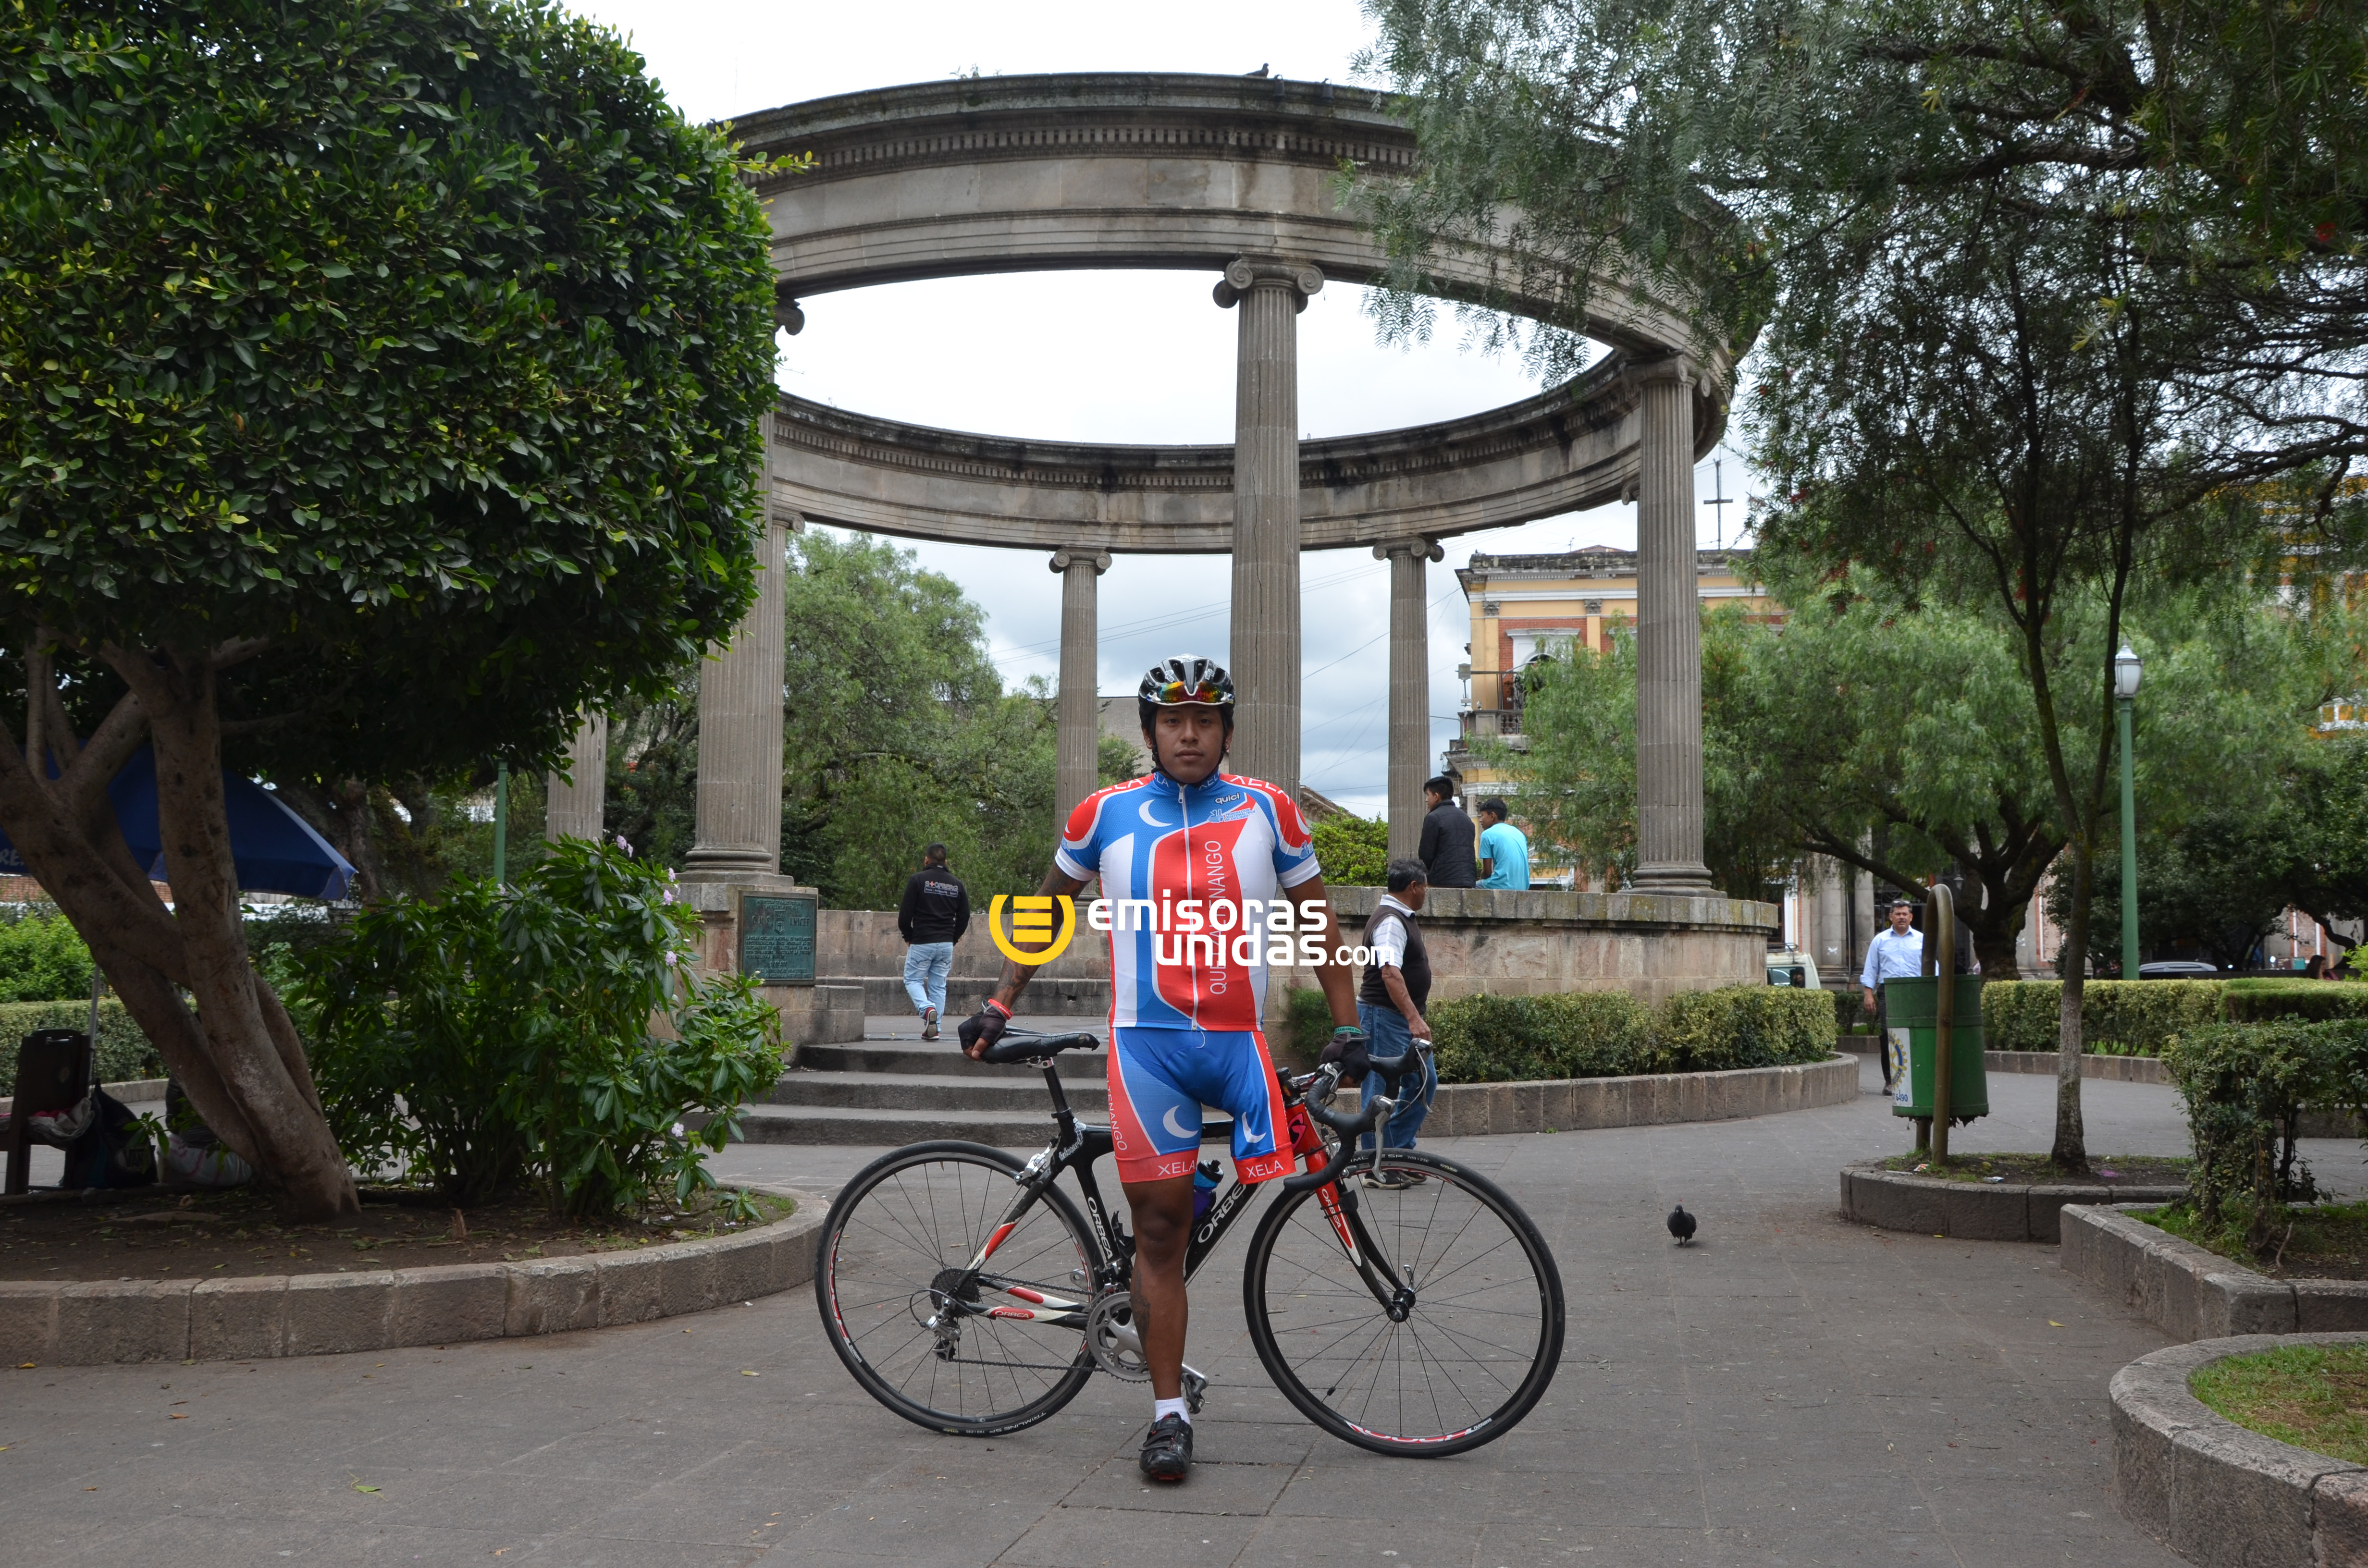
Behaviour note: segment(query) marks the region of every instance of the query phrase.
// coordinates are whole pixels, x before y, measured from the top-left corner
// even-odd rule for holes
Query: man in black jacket
[[[1421,828],[1417,855],[1428,869],[1428,886],[1434,888],[1472,888],[1478,881],[1474,845],[1475,832],[1473,823],[1454,803],[1454,785],[1449,778],[1440,775],[1424,785],[1428,811]]]
[[[899,909],[898,928],[909,946],[903,976],[906,990],[923,1023],[922,1039],[938,1040],[954,945],[966,931],[972,915],[966,888],[949,869],[947,846],[940,842],[926,846],[924,866],[908,880]]]

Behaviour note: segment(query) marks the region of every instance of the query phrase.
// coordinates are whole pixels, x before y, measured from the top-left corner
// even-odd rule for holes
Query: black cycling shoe
[[[1140,1470],[1148,1479],[1167,1483],[1178,1483],[1186,1477],[1192,1460],[1192,1426],[1182,1415],[1169,1415],[1154,1423],[1146,1435],[1139,1460]]]

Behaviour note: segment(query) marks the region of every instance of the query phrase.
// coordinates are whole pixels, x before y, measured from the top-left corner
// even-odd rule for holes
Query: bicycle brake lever
[[[1374,1096],[1360,1108],[1360,1114],[1352,1118],[1311,1105],[1305,1108],[1313,1117],[1340,1134],[1340,1141],[1324,1169],[1285,1178],[1281,1184],[1286,1192],[1300,1192],[1333,1183],[1358,1153],[1357,1138],[1378,1125],[1383,1117],[1396,1107],[1388,1096]]]

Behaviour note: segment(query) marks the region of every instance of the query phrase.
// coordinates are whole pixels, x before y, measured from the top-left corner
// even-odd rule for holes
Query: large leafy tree
[[[0,16],[0,587],[25,726],[0,744],[0,824],[81,933],[207,1121],[308,1215],[350,1210],[355,1198],[285,1008],[247,961],[221,785],[224,763],[295,778],[441,777],[500,754],[526,770],[553,755],[580,708],[659,687],[707,641],[725,636],[752,593],[757,419],[774,395],[766,228],[726,144],[681,120],[616,36],[545,8],[497,0],[137,0],[113,6],[27,0]],[[173,909],[161,906],[112,827],[105,783],[142,744],[154,745]]]
[[[1413,182],[1367,192],[1401,263],[1398,325],[1420,326],[1412,291],[1439,247],[1509,236],[1528,258],[1526,290],[1562,302],[1529,347],[1550,369],[1587,353],[1574,335],[1600,278],[1696,304],[1699,337],[1739,347],[1758,329],[1751,436],[1781,502],[1761,540],[1827,568],[1868,567],[1899,597],[1998,609],[2030,696],[2057,822],[2071,852],[2073,950],[2080,951],[2112,776],[2110,663],[2137,584],[2226,570],[2254,546],[2235,537],[2270,514],[2288,528],[2338,536],[2359,504],[2340,480],[2368,444],[2360,411],[2360,76],[2333,70],[2360,54],[2357,6],[2270,11],[2241,0],[2056,8],[1913,0],[1379,0],[1384,40],[1373,62],[1407,92],[1427,165]],[[2065,985],[2055,1159],[2086,1165],[2079,1100],[2079,975]],[[2050,630],[2076,602],[2097,630],[2078,665],[2053,662]]]

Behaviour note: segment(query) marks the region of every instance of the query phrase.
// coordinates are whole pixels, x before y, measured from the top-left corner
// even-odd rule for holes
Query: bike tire
[[[888,1409],[922,1426],[959,1436],[995,1437],[1047,1420],[1077,1394],[1096,1368],[1082,1331],[1027,1324],[1024,1332],[985,1316],[964,1316],[951,1358],[943,1353],[945,1338],[927,1324],[943,1306],[933,1291],[946,1273],[968,1266],[1013,1196],[1022,1162],[1004,1150],[962,1142],[942,1141],[909,1145],[871,1163],[842,1189],[817,1240],[814,1286],[826,1336],[857,1382]],[[996,1254],[1002,1276],[1084,1299],[1090,1288],[1068,1277],[1074,1267],[1090,1278],[1099,1252],[1075,1204],[1058,1187],[1046,1188]]]
[[[1416,1304],[1403,1322],[1395,1322],[1363,1283],[1318,1204],[1318,1189],[1279,1195],[1252,1239],[1244,1271],[1244,1308],[1254,1348],[1278,1389],[1315,1425],[1341,1440],[1381,1454],[1439,1458],[1470,1450],[1502,1437],[1532,1410],[1554,1377],[1565,1333],[1565,1312],[1558,1267],[1537,1228],[1513,1199],[1479,1173],[1426,1152],[1383,1151],[1380,1172],[1421,1175],[1423,1183],[1402,1191],[1358,1188],[1351,1229],[1361,1248],[1379,1241],[1391,1261],[1415,1267]]]

